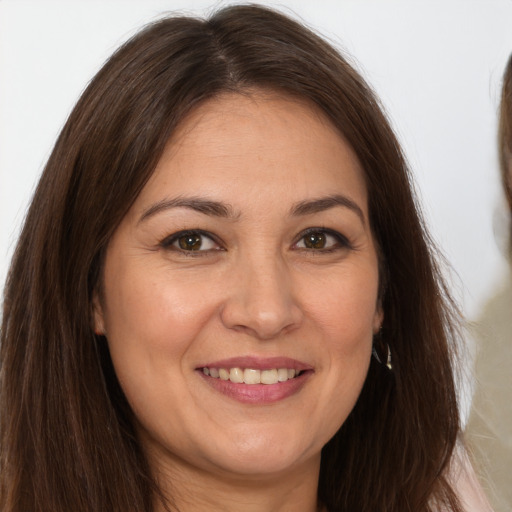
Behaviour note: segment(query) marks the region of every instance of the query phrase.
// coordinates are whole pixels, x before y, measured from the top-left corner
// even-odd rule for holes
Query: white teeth
[[[249,384],[257,384],[261,383],[261,374],[260,370],[256,369],[245,369],[244,372],[244,383]]]
[[[285,368],[281,368],[277,370],[277,378],[279,382],[285,382],[287,379],[288,381],[288,369]]]
[[[278,382],[278,372],[275,368],[271,370],[265,370],[261,372],[261,383],[266,384],[274,384]]]
[[[275,384],[279,382],[285,382],[290,379],[292,379],[300,373],[293,369],[282,368],[261,370],[248,368],[244,369],[237,367],[228,369],[224,368],[213,368],[203,367],[203,373],[213,378],[219,378],[226,381],[229,380],[234,383],[244,383],[249,385],[260,384]]]
[[[244,372],[242,369],[238,368],[231,368],[229,373],[230,377],[229,377],[231,382],[238,383],[243,383],[244,381]]]

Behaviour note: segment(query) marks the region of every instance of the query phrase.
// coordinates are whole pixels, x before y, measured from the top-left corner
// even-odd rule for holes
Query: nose
[[[228,328],[243,332],[262,340],[270,340],[295,329],[301,324],[303,317],[303,312],[293,290],[293,278],[285,263],[276,255],[267,255],[260,258],[252,257],[241,262],[230,276],[228,294],[221,311],[221,318],[224,325]]]

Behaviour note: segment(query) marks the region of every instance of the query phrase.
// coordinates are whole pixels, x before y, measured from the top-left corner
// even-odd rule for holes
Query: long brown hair
[[[105,339],[93,333],[91,298],[99,283],[103,258],[111,235],[151,175],[173,130],[195,106],[225,91],[242,92],[255,88],[275,90],[311,101],[329,117],[355,151],[365,171],[371,224],[381,257],[381,298],[385,319],[378,343],[391,347],[393,371],[372,360],[365,386],[351,415],[323,450],[318,498],[330,511],[431,512],[434,503],[445,503],[450,510],[459,510],[455,496],[445,476],[460,427],[450,354],[455,331],[453,309],[445,290],[413,194],[408,169],[396,138],[374,94],[361,77],[335,49],[301,25],[276,12],[255,5],[224,8],[205,21],[186,17],[166,18],[147,27],[116,52],[87,87],[60,134],[36,190],[14,256],[6,286],[1,336],[0,445],[0,507],[4,512],[37,511],[45,512],[150,511],[158,490],[136,436],[131,413],[113,371]]]

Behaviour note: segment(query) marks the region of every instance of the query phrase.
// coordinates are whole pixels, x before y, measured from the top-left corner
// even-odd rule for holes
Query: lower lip
[[[252,384],[234,383],[228,380],[223,380],[219,378],[212,378],[199,371],[198,373],[205,381],[210,386],[222,394],[239,402],[254,404],[271,404],[285,399],[299,392],[312,374],[312,371],[304,371],[298,376],[292,379],[274,384]]]

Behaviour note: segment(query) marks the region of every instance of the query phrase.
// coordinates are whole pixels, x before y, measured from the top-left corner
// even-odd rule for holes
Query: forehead
[[[300,200],[336,193],[348,193],[361,203],[361,207],[366,208],[366,188],[363,172],[353,150],[323,112],[312,104],[275,93],[258,91],[247,94],[226,93],[202,104],[184,119],[171,137],[153,175],[141,194],[141,200],[160,195],[219,195],[218,199],[234,203],[246,203],[253,198],[262,204],[262,195],[279,203],[288,200]]]

